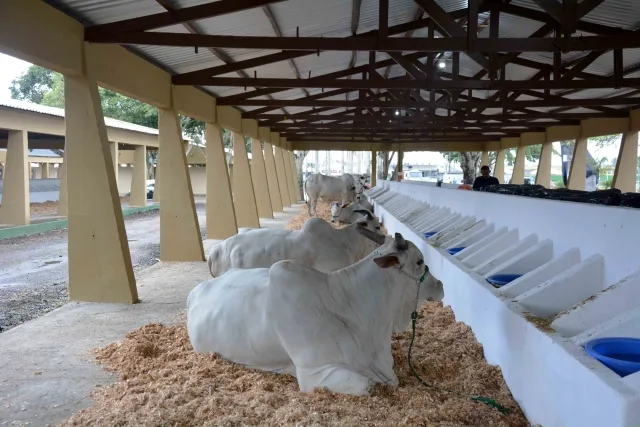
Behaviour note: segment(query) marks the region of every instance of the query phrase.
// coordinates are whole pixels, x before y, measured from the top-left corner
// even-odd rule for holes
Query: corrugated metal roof
[[[101,24],[139,17],[167,11],[154,0],[46,0],[47,3],[70,15],[82,19],[83,23],[94,24]]]
[[[60,108],[51,107],[23,101],[3,98],[4,99],[0,99],[0,107],[5,107],[55,116],[64,118],[65,114],[65,110]],[[105,125],[109,127],[123,129],[138,132],[157,135],[159,130],[138,125],[111,118],[105,117]]]

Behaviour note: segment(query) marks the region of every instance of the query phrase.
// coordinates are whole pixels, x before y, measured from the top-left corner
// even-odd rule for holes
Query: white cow
[[[436,280],[425,280],[419,288],[417,283],[425,273],[423,255],[415,245],[396,233],[395,238],[356,264],[331,273],[323,273],[295,260],[280,261],[268,269],[231,270],[222,276],[200,284],[190,292],[187,302],[187,324],[189,337],[195,351],[202,353],[217,353],[227,359],[250,368],[294,375],[302,392],[311,392],[315,388],[326,388],[332,392],[356,395],[370,395],[376,382],[396,387],[399,383],[394,371],[394,362],[391,351],[391,336],[399,321],[408,324],[418,291],[420,300],[441,300],[444,295],[442,283]]]
[[[350,203],[354,201],[356,196],[356,185],[355,181],[351,175],[345,173],[338,178],[316,173],[308,177],[304,184],[305,190],[308,197],[307,204],[310,218],[312,216],[311,211],[313,208],[313,213],[317,218],[317,203],[318,199],[322,199],[328,202],[340,201],[344,204]]]
[[[210,251],[207,258],[209,270],[214,278],[233,268],[268,268],[280,260],[293,259],[302,262],[320,271],[329,272],[351,265],[369,254],[378,246],[384,242],[385,237],[376,233],[381,229],[378,219],[370,220],[364,217],[356,223],[341,229],[335,229],[327,221],[317,218],[309,218],[300,230],[266,229],[255,229],[248,233],[238,234],[214,246]],[[377,244],[365,236],[367,231],[371,234],[375,234],[379,240]]]
[[[365,208],[362,204],[355,202],[347,205],[343,205],[339,202],[335,202],[331,204],[332,222],[338,222],[352,224],[364,217],[365,215],[369,221],[377,221],[377,229],[380,229],[379,220],[373,216],[371,212]]]
[[[374,211],[373,205],[368,201],[367,197],[363,194],[359,194],[356,198],[356,202],[360,204],[365,209],[373,213]]]

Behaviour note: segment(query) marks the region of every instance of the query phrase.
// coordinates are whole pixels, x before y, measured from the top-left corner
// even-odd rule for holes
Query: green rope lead
[[[417,374],[413,367],[411,354],[416,332],[416,322],[418,315],[417,311],[413,311],[411,315],[412,323],[412,335],[408,352],[408,362],[411,372],[421,384],[429,388],[432,388],[438,391],[449,393],[468,398],[473,401],[479,402],[494,408],[498,410],[501,413],[507,415],[510,411],[510,409],[500,405],[492,398],[481,396],[470,396],[466,395],[427,383]]]

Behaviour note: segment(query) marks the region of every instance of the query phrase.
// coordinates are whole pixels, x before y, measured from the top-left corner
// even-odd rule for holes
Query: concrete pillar
[[[252,139],[251,154],[252,152],[251,173],[257,207],[258,215],[261,218],[273,218],[273,211],[271,203],[263,153],[260,139]]]
[[[276,166],[276,169],[281,199],[283,207],[291,206],[290,202],[289,193],[284,166],[284,158],[282,150],[279,146],[274,146],[274,154]]]
[[[349,158],[347,173],[354,173],[354,158],[355,154],[353,151],[349,151],[348,154],[348,160]]]
[[[638,131],[632,131],[623,133],[619,153],[616,164],[613,180],[612,187],[619,189],[623,192],[636,192],[636,187],[638,148]]]
[[[345,151],[341,151],[341,173],[345,174]]]
[[[373,150],[371,152],[371,177],[370,181],[371,187],[375,187],[377,183],[377,151]]]
[[[321,171],[320,168],[320,161],[319,152],[317,149],[315,152],[315,172],[318,173]]]
[[[265,166],[271,204],[273,212],[283,212],[283,208],[276,168],[273,146],[270,142],[264,142],[264,148]]]
[[[222,138],[222,129],[219,125],[211,123],[205,123],[206,159],[207,164],[206,171],[206,230],[208,239],[217,239],[222,240],[237,234],[237,225],[235,211]]]
[[[578,190],[585,190],[586,186],[586,164],[587,158],[588,138],[578,138],[576,141],[572,157],[567,185],[567,189]]]
[[[287,187],[289,198],[291,206],[297,202],[297,198],[295,196],[294,180],[293,175],[293,171],[291,165],[290,155],[290,151],[286,149],[283,149],[283,159],[285,167],[285,174],[287,178]]]
[[[111,157],[113,162],[115,174],[115,179],[117,185],[119,178],[119,147],[117,142],[109,142],[110,149],[111,153]]]
[[[259,228],[260,226],[252,178],[247,155],[244,135],[238,132],[233,132],[233,177],[232,185],[236,219],[238,227]]]
[[[526,147],[520,145],[517,149],[513,170],[511,181],[512,184],[524,184],[525,164],[525,157]]]
[[[49,179],[50,177],[50,164],[48,163],[42,163],[40,164],[41,168],[41,179]]]
[[[67,180],[67,176],[66,149],[63,155],[63,162],[59,164],[58,171],[58,177],[60,180],[60,188],[57,215],[63,217],[68,217],[68,197]]]
[[[71,300],[79,301],[136,303],[138,297],[114,170],[96,81],[91,70],[87,69],[85,75],[79,76],[66,75],[64,91],[65,101],[65,157],[68,198],[68,256],[69,296]]]
[[[505,184],[505,166],[506,150],[502,149],[497,152],[496,158],[496,162],[494,170],[494,175],[498,180],[500,184]]]
[[[326,175],[331,175],[331,163],[330,150],[326,150],[328,151],[325,151],[326,156],[325,165],[326,165],[325,167]]]
[[[480,166],[489,165],[489,152],[485,150],[485,151],[482,152],[481,158],[481,162]]]
[[[542,146],[539,162],[536,175],[535,184],[544,186],[546,188],[551,188],[551,170],[553,146],[553,142],[545,142]]]
[[[160,215],[160,260],[165,261],[204,261],[204,253],[201,235],[198,221],[184,146],[182,142],[181,127],[177,111],[173,109],[165,109],[159,108],[159,148],[160,152],[158,172],[161,183],[159,199],[161,204]]]
[[[147,172],[146,152],[146,148],[143,144],[138,146],[135,146],[134,157],[131,185],[131,192],[129,205],[133,207],[139,207],[146,206],[147,202],[146,182]]]
[[[16,131],[9,131],[6,159],[3,175],[3,191],[0,209],[0,224],[23,225],[28,225],[30,222],[30,209],[29,188],[30,164],[28,158],[28,133],[25,129]]]

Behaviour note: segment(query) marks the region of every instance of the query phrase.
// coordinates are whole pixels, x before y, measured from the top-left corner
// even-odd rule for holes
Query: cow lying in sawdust
[[[295,260],[279,261],[270,268],[233,269],[221,276],[200,284],[189,295],[187,302],[189,337],[196,352],[214,352],[236,363],[260,370],[293,374],[297,378],[301,392],[309,392],[318,386],[333,392],[356,395],[370,395],[376,383],[398,386],[391,349],[391,334],[399,319],[409,320],[418,291],[421,300],[441,300],[444,295],[442,283],[436,280],[425,280],[418,290],[418,282],[426,270],[422,253],[415,245],[396,233],[394,238],[357,263],[332,273],[323,273]]]

